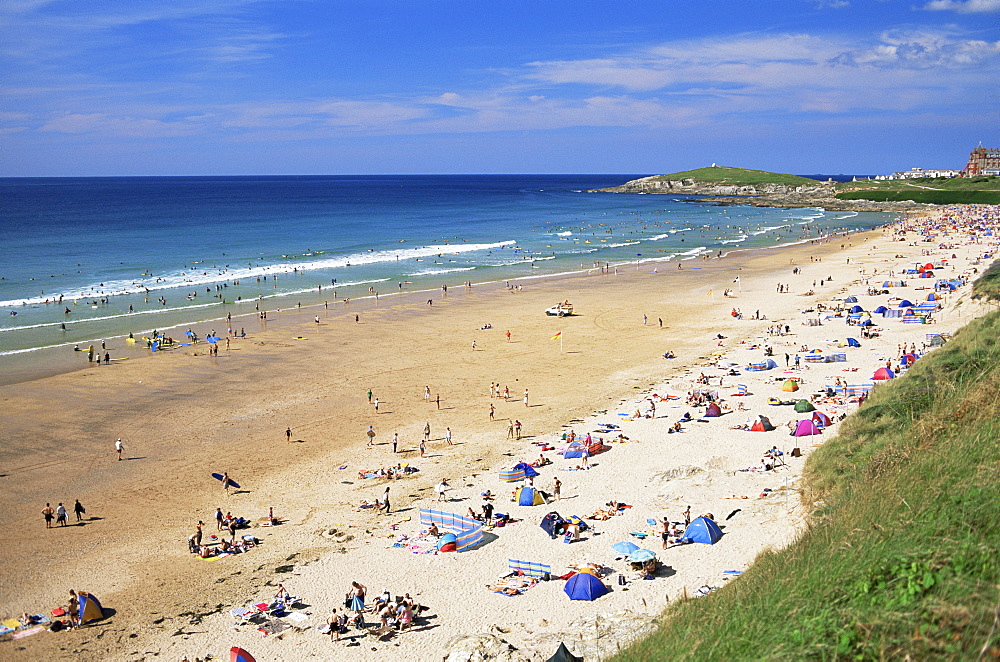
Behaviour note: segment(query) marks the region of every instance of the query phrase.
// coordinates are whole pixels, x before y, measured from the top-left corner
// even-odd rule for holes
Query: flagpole
[[[560,353],[563,353],[563,338],[561,330],[560,333]]]

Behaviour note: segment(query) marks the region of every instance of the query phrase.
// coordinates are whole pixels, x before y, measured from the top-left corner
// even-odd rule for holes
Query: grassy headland
[[[819,448],[807,461],[805,494],[816,509],[810,526],[796,543],[781,551],[762,554],[745,574],[717,593],[696,600],[675,602],[655,634],[618,654],[616,660],[995,659],[1000,655],[1000,397],[1000,313],[992,312],[971,322],[943,347],[918,361],[906,375],[878,388],[860,410],[843,423],[839,435]],[[1000,268],[996,264],[975,285],[976,295],[1000,300]]]
[[[770,184],[784,184],[793,186],[816,185],[816,180],[788,174],[721,166],[712,166],[674,173],[651,178],[654,181],[682,181],[693,180],[694,182],[742,186]]]

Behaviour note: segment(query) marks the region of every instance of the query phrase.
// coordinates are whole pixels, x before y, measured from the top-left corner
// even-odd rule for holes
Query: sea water
[[[131,333],[138,338],[156,329],[201,324],[225,335],[227,316],[351,298],[454,287],[469,282],[507,281],[623,263],[688,260],[741,248],[796,243],[841,230],[868,229],[890,220],[887,214],[700,204],[680,196],[586,193],[588,189],[618,185],[637,175],[157,177],[135,178],[0,178],[0,359],[48,348],[82,346]]]

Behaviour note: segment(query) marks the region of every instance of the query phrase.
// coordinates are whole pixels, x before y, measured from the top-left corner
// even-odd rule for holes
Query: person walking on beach
[[[292,435],[290,427],[288,429],[287,427],[285,434],[287,442],[287,443],[291,443],[292,439],[291,440]]]
[[[446,427],[446,433],[445,437],[447,445],[452,445],[452,434],[450,428],[451,427]]]
[[[424,457],[426,448],[425,440],[421,440],[419,444],[419,449],[420,457]]]
[[[553,496],[556,501],[560,500],[561,488],[562,482],[555,476],[553,483]]]
[[[489,410],[489,420],[492,421],[494,420],[495,412],[495,407],[491,402]]]
[[[390,502],[389,500],[390,486],[386,485],[383,495],[381,510],[382,508],[387,515],[390,511]]]
[[[508,428],[507,437],[509,439],[513,439],[514,437],[514,425],[513,420],[509,420],[509,424]]]
[[[121,438],[118,438],[115,444],[115,448],[117,455],[117,461],[121,461],[122,457],[122,453],[124,449],[123,443]]]
[[[74,512],[76,516],[76,521],[79,522],[83,521],[82,515],[86,512],[85,509],[80,502],[78,498],[74,505]]]
[[[440,483],[435,488],[438,495],[438,501],[447,501],[446,496],[446,492],[449,487],[446,479],[442,479]]]
[[[68,518],[68,514],[66,509],[61,501],[56,508],[56,522],[62,526],[66,526]]]
[[[436,407],[439,411],[441,408],[441,400],[439,392],[436,396]]]
[[[516,437],[515,438],[519,440],[521,437],[521,431],[522,425],[519,420],[515,420],[513,426]]]
[[[429,402],[431,395],[431,391],[429,386],[425,386],[424,397],[425,402]]]
[[[376,397],[373,402],[374,410],[377,415],[379,412],[379,405],[380,403],[379,398]]]
[[[366,433],[367,437],[368,437],[368,441],[367,446],[374,446],[374,439],[376,435],[372,425],[370,425]]]
[[[398,439],[398,432],[394,432],[393,436],[392,445],[393,453],[397,453]]]
[[[511,341],[511,334],[510,330],[507,330],[505,333],[506,339],[509,344]]]
[[[217,523],[217,530],[221,531],[223,528],[223,520],[224,516],[220,508],[218,506],[215,514],[215,518]]]
[[[224,472],[222,480],[223,488],[226,494],[229,495],[230,480],[227,472]]]
[[[372,404],[373,397],[373,393],[372,389],[367,390],[367,394],[368,402]]]
[[[431,429],[428,420],[425,424],[423,431],[423,438],[425,442],[430,440]]]
[[[45,522],[46,528],[52,528],[52,522],[54,515],[54,511],[49,503],[46,503],[46,506],[40,511],[43,515]]]

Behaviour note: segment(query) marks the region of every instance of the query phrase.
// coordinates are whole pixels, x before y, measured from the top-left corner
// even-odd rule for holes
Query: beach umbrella
[[[629,555],[628,560],[631,562],[645,562],[656,558],[656,553],[650,550],[641,548]]]
[[[230,662],[256,662],[254,657],[250,653],[239,647],[231,647],[230,656]]]
[[[640,547],[630,541],[622,541],[624,542],[619,542],[612,545],[612,549],[618,553],[628,555],[640,549]]]

